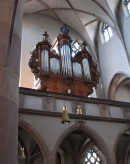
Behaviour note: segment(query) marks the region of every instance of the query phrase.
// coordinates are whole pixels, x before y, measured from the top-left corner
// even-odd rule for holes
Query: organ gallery
[[[49,43],[48,38],[49,36],[46,31],[43,35],[43,41],[39,42],[36,44],[36,48],[31,52],[32,55],[30,60],[29,63],[32,73],[34,73],[35,78],[37,81],[37,85],[41,84],[40,85],[39,89],[45,91],[60,93],[63,93],[75,95],[86,96],[90,95],[93,91],[93,89],[97,84],[99,80],[99,73],[97,70],[97,65],[93,62],[91,54],[88,51],[86,47],[87,45],[84,41],[82,44],[82,49],[79,51],[77,53],[73,58],[72,55],[72,49],[71,45],[72,41],[70,36],[69,35],[69,31],[68,26],[65,24],[61,27],[60,32],[61,32],[57,38],[58,44],[58,49],[59,53],[56,53],[56,51],[52,49],[52,45]]]

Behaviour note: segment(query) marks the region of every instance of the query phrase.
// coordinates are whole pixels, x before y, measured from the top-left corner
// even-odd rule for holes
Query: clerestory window
[[[52,43],[52,47],[51,48],[55,54],[59,54],[58,47],[58,42],[57,38],[55,38]]]
[[[125,4],[128,10],[128,11],[130,15],[130,0],[125,0]]]
[[[104,23],[102,27],[102,30],[105,42],[108,42],[113,35],[112,29],[106,24]]]
[[[77,41],[75,42],[74,43],[72,47],[72,57],[74,57],[78,51],[81,51],[81,47],[79,43]]]

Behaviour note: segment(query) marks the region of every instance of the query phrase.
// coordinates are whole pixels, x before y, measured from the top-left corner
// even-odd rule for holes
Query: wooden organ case
[[[29,61],[29,66],[34,74],[37,84],[40,84],[38,89],[42,90],[45,92],[65,93],[80,96],[86,96],[90,95],[93,91],[93,87],[97,87],[96,86],[99,80],[99,73],[97,70],[97,65],[92,61],[92,57],[88,51],[87,51],[85,42],[82,44],[83,46],[82,50],[77,53],[74,57],[72,57],[71,38],[69,35],[69,30],[66,24],[64,24],[61,28],[61,32],[57,38],[58,42],[58,47],[59,53],[57,54],[54,50],[50,51],[52,46],[48,41],[49,36],[46,31],[43,36],[43,41],[36,44],[36,48],[31,52],[31,57]]]

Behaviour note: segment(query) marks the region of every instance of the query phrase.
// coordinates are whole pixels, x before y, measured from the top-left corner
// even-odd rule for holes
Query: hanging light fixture
[[[62,118],[61,123],[65,124],[66,123],[70,123],[69,116],[67,111],[67,107],[65,105],[63,108]]]

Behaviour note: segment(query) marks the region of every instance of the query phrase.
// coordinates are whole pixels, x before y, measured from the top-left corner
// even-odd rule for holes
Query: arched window
[[[129,13],[130,13],[130,0],[125,0],[125,4],[127,8]]]
[[[106,24],[104,23],[102,27],[102,30],[105,42],[107,42],[113,35],[112,29]]]
[[[74,57],[77,52],[80,51],[81,51],[81,47],[79,43],[77,41],[75,42],[74,43],[72,47],[72,57]]]
[[[96,149],[95,151],[92,147],[91,150],[90,148],[85,157],[85,159],[84,164],[101,164],[102,163],[100,158],[97,152],[96,153]]]
[[[58,47],[58,42],[57,37],[53,40],[51,50],[53,50],[57,53],[55,54],[59,54]]]

